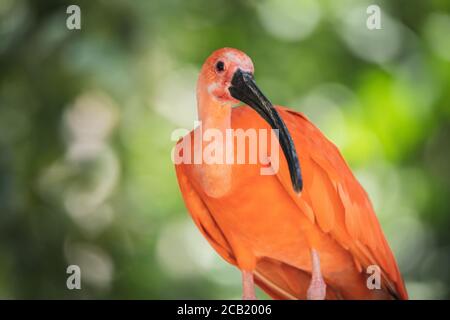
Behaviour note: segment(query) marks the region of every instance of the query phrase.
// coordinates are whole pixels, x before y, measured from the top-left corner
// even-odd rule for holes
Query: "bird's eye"
[[[225,69],[225,65],[223,61],[218,61],[216,64],[215,69],[216,67],[216,71],[220,73],[224,71]]]

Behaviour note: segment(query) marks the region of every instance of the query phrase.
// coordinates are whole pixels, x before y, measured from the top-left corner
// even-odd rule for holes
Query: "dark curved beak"
[[[243,102],[252,108],[263,118],[268,122],[271,127],[279,132],[278,138],[283,152],[286,158],[288,165],[292,184],[294,189],[297,193],[301,192],[303,186],[300,165],[292,138],[284,122],[277,111],[269,100],[262,93],[257,86],[251,73],[238,69],[234,74],[229,89],[231,96]]]

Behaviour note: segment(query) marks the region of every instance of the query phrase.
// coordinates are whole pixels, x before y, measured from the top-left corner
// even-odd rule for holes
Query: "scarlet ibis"
[[[277,148],[281,151],[279,166],[272,174],[261,175],[261,168],[271,166],[273,158],[267,157],[267,163],[227,162],[184,161],[175,165],[179,185],[186,205],[198,229],[223,259],[239,268],[242,275],[243,299],[255,299],[255,283],[274,299],[407,299],[407,293],[395,259],[382,231],[367,194],[354,176],[337,148],[303,114],[284,107],[272,105],[255,84],[253,61],[244,53],[234,48],[222,48],[212,53],[203,65],[197,83],[198,116],[204,131],[210,129],[225,135],[228,129],[266,129],[270,132],[278,132]],[[177,143],[175,152],[182,155],[192,148],[197,153],[199,145],[206,146],[207,140],[195,145],[195,138],[200,129],[196,128]],[[218,148],[216,156],[222,158],[230,147],[237,151],[235,144],[224,142],[223,148]],[[377,274],[368,273],[368,268],[379,272],[379,286],[369,284]]]

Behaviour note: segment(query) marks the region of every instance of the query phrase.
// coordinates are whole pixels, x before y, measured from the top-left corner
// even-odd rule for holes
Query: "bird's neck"
[[[231,164],[226,161],[227,150],[233,147],[233,142],[226,138],[227,136],[226,131],[231,128],[231,115],[232,109],[231,104],[222,103],[214,98],[207,99],[203,96],[198,98],[199,106],[198,104],[199,120],[201,121],[202,143],[196,145],[202,149],[195,152],[202,152],[202,163],[197,166],[201,185],[205,193],[212,197],[217,198],[224,196],[231,189],[231,174],[232,168]]]

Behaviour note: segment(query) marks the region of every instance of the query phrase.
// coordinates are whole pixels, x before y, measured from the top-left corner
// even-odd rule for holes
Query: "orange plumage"
[[[225,260],[243,270],[253,273],[257,285],[275,299],[305,299],[312,272],[311,250],[315,249],[320,257],[321,270],[326,286],[326,299],[407,299],[407,293],[395,259],[386,241],[367,194],[355,178],[339,151],[304,115],[277,105],[275,109],[283,120],[292,138],[301,168],[303,179],[303,191],[299,194],[292,188],[289,168],[284,154],[280,151],[279,171],[274,175],[260,175],[261,164],[232,164],[228,165],[176,164],[176,172],[185,203],[196,225],[212,246]],[[231,107],[237,100],[223,92],[211,93],[211,85],[229,87],[231,78],[238,68],[253,73],[253,66],[246,55],[235,49],[226,48],[217,51],[208,59],[202,69],[198,86],[199,116],[205,125],[223,130],[228,129],[271,129],[270,125],[256,112],[248,106]],[[369,265],[377,265],[381,270],[381,290],[370,290],[366,284],[367,275],[366,270]],[[217,60],[225,62],[227,68],[224,74],[217,70]],[[184,152],[186,137],[177,144],[177,152]],[[194,131],[191,131],[190,147],[194,148]]]

